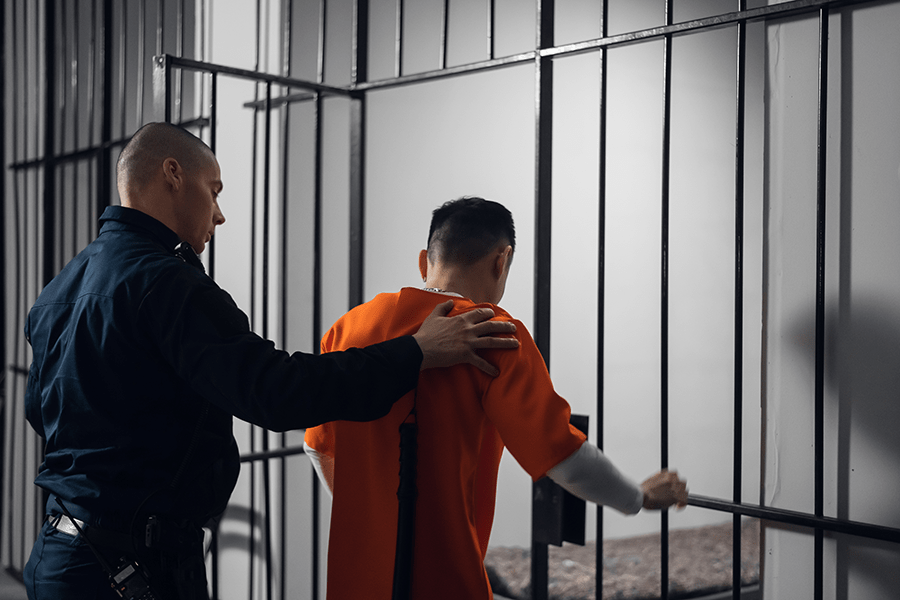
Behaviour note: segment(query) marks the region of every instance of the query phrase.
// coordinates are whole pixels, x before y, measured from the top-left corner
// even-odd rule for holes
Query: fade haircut
[[[433,263],[441,262],[465,266],[473,264],[501,245],[510,245],[515,251],[515,231],[513,219],[509,210],[499,203],[478,197],[467,196],[446,202],[440,207],[434,210],[430,228],[427,250],[429,260]]]
[[[205,159],[214,156],[210,148],[201,140],[186,130],[165,122],[148,123],[140,128],[122,150],[116,164],[118,182],[132,189],[141,190],[150,182],[165,159],[174,158],[186,172],[193,172],[202,165]]]

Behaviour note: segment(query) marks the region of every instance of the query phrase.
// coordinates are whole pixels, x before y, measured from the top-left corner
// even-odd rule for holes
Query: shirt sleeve
[[[304,443],[304,451],[309,458],[320,482],[328,493],[330,497],[333,497],[334,483],[334,460],[333,456],[323,453]]]
[[[394,402],[416,386],[423,355],[416,341],[410,335],[367,347],[320,355],[296,352],[292,354],[276,349],[274,343],[250,331],[248,319],[228,294],[202,273],[185,265],[158,281],[144,299],[139,310],[146,334],[158,348],[162,359],[197,392],[222,409],[246,421],[277,431],[310,427],[334,420],[369,421],[387,414]]]
[[[483,401],[484,412],[497,429],[503,442],[517,461],[535,481],[544,476],[548,470],[573,454],[586,439],[585,435],[569,423],[571,412],[569,404],[555,392],[543,358],[526,328],[520,321],[514,321],[520,346],[516,351],[492,352],[488,360],[499,367],[500,374],[489,382]]]
[[[585,500],[613,508],[627,515],[636,514],[643,506],[643,492],[637,484],[625,476],[600,449],[592,443],[586,441],[576,452],[549,470],[547,474],[553,481],[571,493]]]

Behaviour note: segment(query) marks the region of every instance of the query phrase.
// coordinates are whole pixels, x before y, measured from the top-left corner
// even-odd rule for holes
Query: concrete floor
[[[0,600],[27,600],[25,589],[22,583],[11,575],[4,569],[0,569]]]

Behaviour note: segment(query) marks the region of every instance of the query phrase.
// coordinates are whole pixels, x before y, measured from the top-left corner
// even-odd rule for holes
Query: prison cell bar
[[[254,82],[254,99],[257,103],[257,107],[252,114],[252,134],[250,204],[250,234],[249,313],[250,327],[255,330],[257,313],[256,306],[257,288],[256,284],[257,256],[257,214],[258,168],[259,82]],[[249,505],[248,520],[249,535],[248,539],[249,569],[247,585],[249,598],[253,598],[256,578],[256,538],[255,533],[257,525],[256,487],[257,462],[250,462],[249,467],[249,480],[248,501]],[[257,0],[255,10],[256,35],[254,72],[260,71],[261,19],[261,3]],[[251,424],[249,428],[249,444],[251,453],[256,450],[256,440],[257,428]],[[262,467],[268,466],[268,461],[262,461]],[[265,529],[261,534],[266,535]]]
[[[395,53],[394,76],[399,78],[403,73],[403,28],[405,7],[404,0],[396,0],[395,23]]]
[[[209,146],[214,155],[217,151],[218,95],[218,73],[209,73],[210,77],[209,122]],[[219,554],[218,539],[218,531],[213,531],[210,547],[211,561],[211,590],[213,600],[218,598],[219,569],[218,558]],[[214,235],[209,242],[208,258],[209,276],[215,280],[216,262],[216,240]]]
[[[0,248],[4,248],[4,259],[0,261],[0,284],[4,293],[0,294],[0,331],[5,335],[0,344],[0,375],[0,398],[5,398],[7,370],[6,340],[5,333],[7,329],[6,256],[6,225],[6,187],[7,183],[6,154],[6,117],[7,111],[6,76],[0,76],[0,140],[4,140],[0,145]],[[5,399],[0,405],[0,520],[6,507],[5,487],[6,483],[6,404]],[[0,9],[0,28],[4,41],[0,42],[0,65],[5,73],[7,69],[6,30],[7,8],[4,4]]]
[[[597,447],[602,451],[604,447],[605,353],[605,312],[606,200],[607,112],[608,53],[605,47],[598,50],[599,56],[599,81],[598,178],[598,271],[597,310],[597,368],[596,375]],[[595,587],[595,600],[602,600],[603,591],[604,515],[603,505],[596,505],[595,512],[596,516]],[[608,0],[602,0],[600,8],[600,36],[606,37],[608,30]]]
[[[314,141],[313,208],[313,307],[310,345],[314,354],[320,354],[320,342],[322,335],[322,255],[323,233],[323,169],[322,152],[324,136],[322,128],[323,96],[317,92],[314,96],[313,112]],[[311,469],[309,476],[311,487],[312,518],[311,543],[311,598],[318,599],[320,595],[320,559],[319,555],[321,538],[320,516],[321,512],[321,488],[316,472]],[[319,11],[316,65],[316,83],[323,84],[325,75],[325,56],[327,25],[327,5],[324,0],[320,0],[318,4]]]
[[[448,45],[449,23],[449,0],[443,0],[441,7],[440,24],[440,33],[439,52],[438,69],[444,69],[447,64]]]
[[[666,34],[663,38],[663,72],[661,185],[660,302],[660,469],[667,469],[669,444],[668,435],[669,411],[669,265],[670,197],[671,136],[671,91],[672,69],[672,34]],[[660,600],[668,600],[669,564],[669,512],[664,510],[660,512],[660,554],[661,558],[660,587]],[[669,28],[672,24],[672,0],[665,0],[665,26]]]
[[[488,0],[487,25],[488,38],[487,47],[487,52],[488,60],[491,60],[495,58],[495,37],[496,0]]]
[[[734,238],[735,253],[734,262],[734,369],[733,403],[734,434],[733,445],[733,503],[742,503],[743,389],[743,336],[744,314],[743,302],[744,284],[744,269],[743,258],[744,248],[745,114],[746,90],[746,20],[737,23],[735,81],[736,94],[735,119],[735,144],[734,221],[735,225]],[[732,600],[740,600],[742,582],[742,517],[734,514],[732,533]],[[738,11],[745,10],[746,0],[738,0]]]
[[[815,517],[824,517],[824,411],[825,269],[826,180],[825,167],[827,140],[827,115],[828,27],[829,15],[828,6],[823,6],[819,12],[819,23],[817,125],[816,190],[816,267],[815,360],[815,456],[814,509]],[[824,592],[824,542],[822,529],[816,527],[814,542],[815,549],[814,564],[814,600],[822,600]]]
[[[269,174],[271,170],[271,82],[267,82],[265,86],[266,104],[264,118],[264,166],[263,171],[265,175],[263,191],[262,283],[262,337],[269,339],[269,245],[271,222],[271,178]],[[266,574],[266,600],[272,600],[272,550],[271,546],[272,530],[272,520],[269,514],[271,507],[271,475],[270,462],[266,461],[263,465],[264,506],[263,515],[265,528],[264,533],[264,550]],[[269,450],[269,432],[260,427],[263,450]]]
[[[363,303],[364,292],[364,266],[365,185],[366,95],[350,93],[350,185],[350,209],[349,304],[351,308]],[[351,85],[356,86],[368,80],[368,42],[369,4],[368,0],[355,0],[353,27],[354,31],[351,70]]]
[[[534,56],[535,90],[535,246],[534,318],[533,338],[549,370],[551,357],[550,353],[552,216],[552,136],[553,114],[553,61],[535,52]],[[537,539],[535,535],[539,528],[538,512],[532,509],[531,575],[531,597],[535,600],[548,600],[548,564],[549,560],[548,543]],[[536,11],[537,27],[536,48],[551,48],[554,44],[554,16],[555,0],[536,0]],[[532,483],[532,507],[537,503],[541,490],[536,483]]]
[[[283,347],[287,347],[288,331],[287,325],[288,295],[287,289],[288,273],[287,263],[289,234],[288,221],[289,204],[288,199],[288,182],[289,172],[288,165],[290,161],[289,150],[290,107],[286,106],[281,112],[281,146],[282,150],[281,193],[281,247],[282,257],[280,279],[282,283],[280,303],[280,339]],[[282,59],[281,74],[289,77],[291,73],[292,47],[291,27],[292,21],[292,1],[282,0],[283,25],[281,30],[282,40]],[[283,528],[287,520],[287,463],[282,459],[279,463],[281,481],[279,503],[280,511],[279,515]],[[287,552],[287,536],[282,532],[280,539],[279,554],[281,558],[279,588],[281,592],[281,600],[285,599],[287,580],[286,560]],[[279,436],[279,448],[286,448],[286,433],[282,432]]]
[[[14,314],[21,314],[21,294],[24,287],[21,283],[21,261],[22,246],[20,235],[24,228],[20,229],[19,198],[19,173],[13,169],[12,174],[13,198],[13,218],[16,224],[13,228],[15,255],[15,271],[14,275],[15,285]],[[12,114],[19,114],[17,89],[19,65],[17,48],[19,47],[18,41],[17,2],[13,2],[11,8],[11,65],[13,94],[11,94]],[[4,504],[12,505],[12,482],[15,469],[12,456],[6,457],[4,447],[4,474],[8,460],[9,468],[9,485],[4,484]],[[9,447],[16,447],[15,440],[17,417],[16,402],[11,402],[9,421],[11,425],[9,429],[10,437]],[[7,516],[6,529],[10,533],[7,539],[7,553],[11,562],[13,559],[13,527],[12,510],[10,509]],[[19,127],[18,120],[12,119],[11,147],[14,158],[19,149],[18,131]],[[11,385],[13,398],[19,398],[18,387],[20,378],[14,369],[22,369],[14,364],[8,370],[13,374]],[[14,339],[13,352],[14,360],[18,360],[18,348],[21,336],[17,334]],[[6,5],[2,9],[4,22],[3,36],[5,41],[7,35],[5,22],[6,16]],[[0,50],[5,58],[6,46],[4,41]],[[6,106],[5,93],[0,101]],[[5,86],[6,77],[2,77]],[[4,340],[4,352],[7,340]],[[4,142],[3,147],[5,152],[6,145]],[[2,68],[6,69],[5,61]],[[4,126],[6,121],[4,112]]]

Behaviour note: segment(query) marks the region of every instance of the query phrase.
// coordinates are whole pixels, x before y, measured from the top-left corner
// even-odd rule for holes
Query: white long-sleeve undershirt
[[[333,457],[317,451],[304,443],[304,451],[311,461],[314,469],[319,479],[329,496],[333,498],[334,478],[334,461]]]
[[[592,443],[585,441],[578,450],[549,470],[547,474],[553,481],[571,493],[585,500],[613,508],[625,514],[630,515],[639,512],[643,504],[643,492],[637,484],[625,476],[600,449]]]

